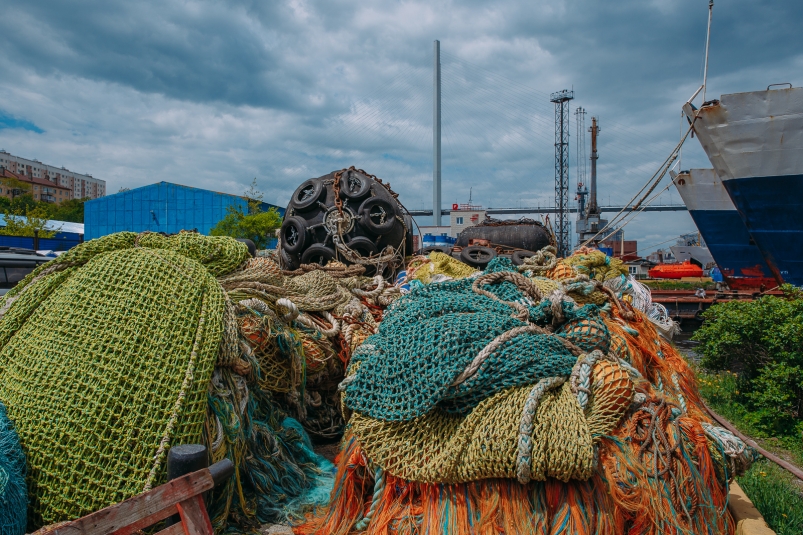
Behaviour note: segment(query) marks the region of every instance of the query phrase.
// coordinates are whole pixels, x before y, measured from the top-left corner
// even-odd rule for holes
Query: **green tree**
[[[50,219],[61,221],[80,223],[83,223],[84,219],[84,203],[88,198],[82,199],[70,199],[62,202],[56,205],[50,205],[49,214]]]
[[[34,207],[25,209],[24,216],[21,211],[9,210],[5,212],[5,227],[0,228],[0,235],[33,237],[36,232],[40,238],[51,238],[56,235],[56,231],[46,229],[48,216],[44,209],[40,207]]]
[[[252,240],[258,249],[265,249],[274,237],[275,231],[281,226],[282,220],[281,216],[275,208],[265,211],[261,209],[263,195],[256,187],[256,178],[254,178],[249,188],[245,193],[247,200],[247,213],[241,206],[229,206],[225,217],[211,229],[210,234],[214,236],[230,236],[236,238],[243,238]]]
[[[15,196],[10,203],[9,210],[13,213],[23,215],[30,209],[38,208],[40,203],[34,199],[31,194],[26,193],[21,195]]]

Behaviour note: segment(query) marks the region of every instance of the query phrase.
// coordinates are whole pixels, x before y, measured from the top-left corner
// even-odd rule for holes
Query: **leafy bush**
[[[265,249],[274,237],[274,231],[281,227],[282,217],[274,207],[265,212],[261,208],[263,194],[256,189],[256,177],[252,183],[250,188],[245,192],[245,196],[248,200],[248,212],[237,206],[228,206],[226,216],[211,229],[210,234],[214,236],[230,236],[236,238],[243,238],[252,240],[258,249]]]
[[[799,290],[786,286],[784,297],[765,296],[753,301],[733,301],[712,306],[704,315],[705,322],[692,338],[700,342],[697,350],[703,357],[700,364],[708,370],[735,372],[736,401],[748,408],[746,417],[753,426],[769,435],[798,435],[803,429],[803,328],[803,299]]]
[[[89,198],[82,199],[71,199],[63,201],[58,204],[39,203],[47,206],[48,219],[69,222],[83,223],[84,219],[84,204]]]
[[[9,210],[5,212],[5,225],[0,230],[0,235],[32,237],[36,234],[41,238],[51,238],[56,235],[56,231],[46,230],[48,215],[44,210],[38,207],[24,209],[24,214],[19,210]]]
[[[17,195],[13,200],[5,197],[0,197],[0,212],[13,215],[25,215],[28,211],[32,211],[39,216],[47,220],[53,220],[82,223],[84,219],[84,202],[89,198],[79,199],[69,199],[57,204],[44,202],[35,200],[32,195],[29,194]]]
[[[739,385],[740,381],[738,375],[729,371],[709,372],[702,369],[697,365],[693,365],[698,381],[699,390],[709,407],[729,421],[748,436],[759,439],[762,446],[785,457],[795,464],[803,467],[803,441],[798,429],[793,427],[777,432],[767,427],[766,422],[766,416],[747,406],[751,402],[740,389]]]

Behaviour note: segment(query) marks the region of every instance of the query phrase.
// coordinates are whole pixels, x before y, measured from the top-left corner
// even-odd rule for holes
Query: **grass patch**
[[[656,280],[641,280],[638,281],[652,289],[663,290],[697,290],[698,288],[702,288],[706,290],[716,290],[716,283],[710,281],[694,282],[675,280]]]
[[[779,435],[771,435],[766,432],[766,426],[762,425],[761,413],[750,409],[746,405],[747,401],[738,386],[738,376],[731,372],[723,372],[713,373],[705,371],[698,366],[692,364],[697,376],[700,393],[710,408],[732,423],[741,431],[755,440],[764,448],[785,458],[797,466],[803,466],[803,438],[797,429],[792,428],[786,433]]]
[[[739,484],[756,507],[760,511],[768,525],[779,535],[800,535],[803,531],[803,496],[798,486],[793,482],[793,476],[776,465],[766,460],[761,460],[753,465],[750,470],[738,479]]]
[[[803,441],[795,429],[781,436],[769,436],[765,431],[754,411],[750,411],[745,405],[746,400],[739,390],[737,375],[731,372],[711,373],[697,367],[696,371],[700,392],[709,407],[732,423],[741,431],[755,440],[763,447],[799,466],[803,466]],[[737,479],[741,487],[763,516],[769,526],[779,535],[800,535],[803,531],[803,486],[790,474],[773,463],[763,460],[756,463],[742,476]]]

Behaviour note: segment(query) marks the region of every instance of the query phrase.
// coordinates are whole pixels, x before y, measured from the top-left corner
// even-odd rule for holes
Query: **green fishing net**
[[[225,295],[214,276],[230,271],[247,259],[247,247],[229,238],[211,238],[188,232],[169,237],[155,234],[120,233],[83,244],[33,272],[0,302],[0,397],[16,427],[28,460],[29,527],[73,519],[125,499],[162,482],[166,456],[171,443],[199,443],[207,408],[207,392],[221,344]]]

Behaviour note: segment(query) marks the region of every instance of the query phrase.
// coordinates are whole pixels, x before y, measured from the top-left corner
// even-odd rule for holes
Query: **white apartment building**
[[[106,192],[106,181],[95,178],[90,175],[72,172],[63,167],[54,167],[35,160],[31,160],[13,155],[4,150],[0,150],[0,167],[4,167],[13,173],[29,177],[47,180],[59,186],[69,188],[73,199],[89,198],[93,199],[105,196]]]

